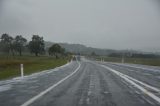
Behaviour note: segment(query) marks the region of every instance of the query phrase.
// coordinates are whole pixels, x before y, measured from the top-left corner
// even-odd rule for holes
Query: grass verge
[[[160,66],[160,58],[124,58],[124,63],[128,63],[139,64],[147,65],[156,66]],[[103,56],[105,57],[98,57],[94,58],[100,61],[101,59],[102,58],[106,61],[109,62],[116,62],[121,63],[122,62],[122,58],[114,57],[107,57]]]
[[[0,80],[14,77],[19,76],[20,76],[20,64],[24,64],[24,75],[26,75],[37,72],[49,69],[52,69],[59,66],[63,65],[67,63],[67,58],[60,59],[56,59],[52,57],[42,56],[38,57],[30,56],[20,56],[10,57],[4,56],[0,56]]]

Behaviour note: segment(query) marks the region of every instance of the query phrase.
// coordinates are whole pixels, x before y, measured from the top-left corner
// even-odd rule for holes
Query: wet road
[[[0,106],[160,106],[160,67],[154,67],[139,65],[125,64],[105,63],[86,60],[82,60],[81,62],[76,62],[74,61],[62,67],[36,74],[24,77],[24,79],[18,78],[6,81],[0,81]]]

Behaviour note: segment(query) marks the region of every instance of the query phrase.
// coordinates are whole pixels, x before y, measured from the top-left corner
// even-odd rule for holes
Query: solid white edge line
[[[123,74],[111,68],[104,65],[100,65],[103,67],[109,70],[119,76],[125,80],[129,83],[133,85],[140,90],[146,94],[153,99],[159,103],[160,103],[160,98],[152,93],[146,90],[146,89],[139,85],[134,82],[125,76],[125,74]]]
[[[19,106],[28,106],[44,95],[50,91],[63,82],[72,76],[80,69],[81,65],[78,61],[78,65],[79,65],[77,69],[69,75],[64,78],[56,83],[57,84],[53,84],[52,86],[45,90],[41,92],[37,95],[33,97],[21,105]]]
[[[157,88],[149,85],[145,83],[131,77],[127,75],[124,75],[131,80],[136,82],[144,86],[157,92],[160,93],[160,89]]]
[[[160,89],[147,84],[143,82],[129,76],[125,74],[122,74],[131,80],[136,82],[144,86],[157,92],[158,93],[160,93]],[[113,63],[113,65],[114,65],[114,64]]]

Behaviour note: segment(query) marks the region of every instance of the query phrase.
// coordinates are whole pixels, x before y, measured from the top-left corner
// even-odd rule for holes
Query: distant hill
[[[64,49],[68,52],[76,53],[87,54],[92,54],[90,53],[95,52],[95,54],[100,55],[107,55],[111,53],[116,52],[116,50],[108,49],[103,49],[88,47],[87,46],[80,44],[76,44],[62,43],[57,43],[59,44],[64,48],[66,48]],[[50,47],[50,46],[54,44],[53,42],[45,42],[46,49]]]
[[[59,44],[64,48],[66,48],[64,49],[68,52],[76,53],[87,54],[92,54],[90,53],[95,52],[96,55],[108,55],[112,53],[123,53],[124,51],[124,53],[128,52],[135,53],[145,53],[143,52],[132,50],[120,50],[106,49],[102,49],[98,48],[88,47],[84,45],[80,44],[76,44],[62,43],[57,43]],[[45,42],[46,49],[47,49],[52,45],[55,43],[51,42]]]
[[[63,43],[57,43],[60,44],[67,52],[78,53],[79,53],[83,55],[83,54],[85,55],[89,55],[93,54],[94,51],[94,54],[99,55],[101,55],[106,56],[104,55],[111,56],[122,56],[122,54],[124,54],[129,56],[133,55],[131,56],[141,56],[142,58],[142,54],[144,54],[143,57],[144,55],[147,56],[152,57],[152,55],[158,55],[156,56],[160,57],[160,52],[154,52],[156,53],[152,52],[137,51],[135,50],[120,50],[108,49],[104,49],[89,47],[86,46],[81,44],[77,44]],[[48,48],[54,44],[56,43],[52,42],[45,42],[45,48],[47,52],[48,50]],[[30,53],[28,49],[27,50],[27,46],[24,52],[24,53],[28,53],[26,54]],[[0,47],[0,54],[4,54],[3,53],[1,49],[1,45]]]

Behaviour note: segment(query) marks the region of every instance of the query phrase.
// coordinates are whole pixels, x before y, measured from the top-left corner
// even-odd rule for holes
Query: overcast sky
[[[93,47],[101,48],[122,49],[130,49],[150,51],[160,51],[160,0],[0,0],[0,34],[7,33],[14,36],[18,34],[24,35],[26,38],[30,39],[33,34],[38,34],[48,41],[59,42],[77,43],[82,44]]]

